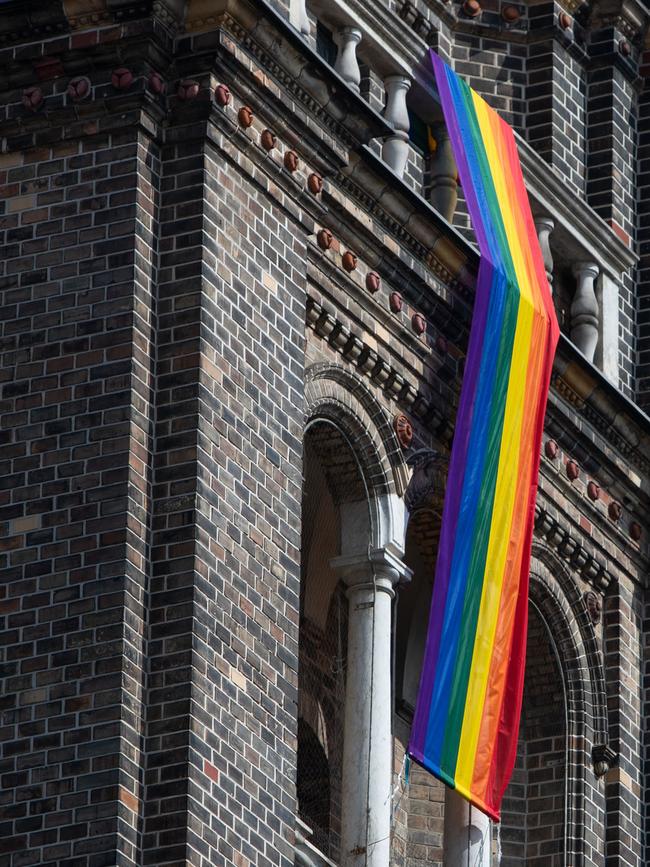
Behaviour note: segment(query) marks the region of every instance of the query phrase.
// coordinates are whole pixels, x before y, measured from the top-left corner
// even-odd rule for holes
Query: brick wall
[[[53,863],[111,849],[126,863],[133,863],[139,811],[143,611],[148,525],[149,469],[148,442],[151,435],[150,370],[152,240],[152,210],[146,140],[134,128],[4,158],[8,192],[4,206],[3,429],[5,466],[2,518],[6,535],[2,544],[6,623],[4,634],[6,689],[4,695],[3,798],[13,825],[7,828],[4,849],[23,852],[24,863]]]
[[[585,191],[586,161],[586,105],[587,77],[585,67],[584,49],[575,43],[572,30],[558,32],[556,21],[557,10],[552,2],[531,6],[531,34],[535,37],[529,46],[526,66],[527,74],[525,134],[533,149],[542,157],[584,197]]]

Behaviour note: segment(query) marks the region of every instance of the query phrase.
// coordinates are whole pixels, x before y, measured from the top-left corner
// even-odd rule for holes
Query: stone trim
[[[438,436],[442,427],[446,425],[446,420],[439,408],[427,401],[416,385],[408,381],[386,361],[381,358],[376,351],[351,332],[331,313],[308,295],[307,304],[307,325],[312,328],[348,361],[356,366],[361,373],[369,378],[391,399],[421,420],[435,428]],[[441,438],[451,440],[452,430],[448,429],[449,436]]]
[[[559,520],[555,518],[538,502],[535,507],[535,523],[534,527],[535,535],[540,539],[544,539],[550,548],[555,550],[560,558],[567,561],[572,568],[600,592],[605,592],[613,580],[611,574],[600,561],[593,557],[567,527],[562,525]]]
[[[255,0],[245,3],[238,0],[234,5],[227,0],[219,0],[213,13],[221,25],[227,27],[239,41],[242,47],[273,75],[279,83],[284,87],[328,128],[349,145],[367,141],[373,138],[392,134],[393,127],[358,94],[348,86],[338,73],[315,52],[295,29],[287,24],[265,0]]]
[[[389,493],[396,493],[401,498],[408,484],[410,472],[388,415],[363,381],[340,365],[324,362],[311,365],[305,372],[305,423],[316,418],[326,418],[335,423],[357,446],[355,450],[371,495],[378,496]]]

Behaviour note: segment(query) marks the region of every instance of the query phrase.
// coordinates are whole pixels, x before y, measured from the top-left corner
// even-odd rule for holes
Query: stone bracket
[[[556,550],[560,557],[567,562],[587,581],[599,591],[605,593],[613,579],[611,574],[600,561],[593,557],[580,542],[555,518],[538,503],[535,507],[535,518],[534,529],[537,536],[543,539]]]

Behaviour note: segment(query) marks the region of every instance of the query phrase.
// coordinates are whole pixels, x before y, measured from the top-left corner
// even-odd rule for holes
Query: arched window
[[[345,666],[347,639],[347,601],[337,573],[332,570],[330,563],[340,552],[341,526],[340,504],[367,501],[366,489],[355,456],[338,428],[329,421],[318,420],[309,426],[304,440],[304,478],[302,516],[299,664],[297,793],[299,816],[311,831],[310,842],[323,854],[335,860],[339,856],[341,808],[341,782],[345,701]]]
[[[566,720],[567,708],[564,682],[552,636],[536,606],[532,603],[529,607],[529,622],[524,692],[516,764],[503,804],[501,829],[502,867],[519,867],[523,864],[543,864],[547,867],[561,867],[565,862],[564,842],[567,769],[567,733]]]

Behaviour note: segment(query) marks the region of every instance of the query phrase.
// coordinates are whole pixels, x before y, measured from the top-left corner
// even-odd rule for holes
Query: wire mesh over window
[[[301,642],[299,700],[297,797],[299,816],[312,831],[310,841],[324,854],[334,860],[339,858],[341,806],[341,788],[345,694],[345,613],[347,603],[342,592],[337,590],[325,632],[304,618],[301,626]]]
[[[348,602],[336,571],[331,568],[331,560],[340,554],[341,505],[365,499],[366,493],[356,460],[346,440],[333,424],[321,421],[310,428],[305,439],[302,520],[299,664],[297,792],[299,817],[311,830],[309,842],[332,860],[338,861],[340,845],[341,799]]]

